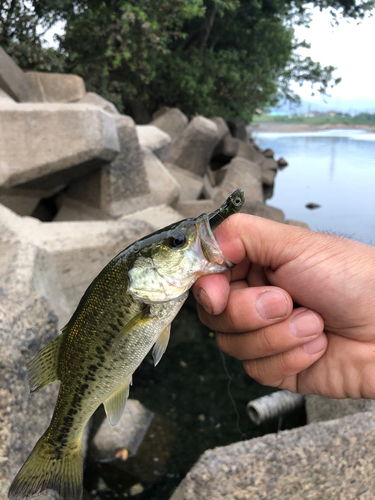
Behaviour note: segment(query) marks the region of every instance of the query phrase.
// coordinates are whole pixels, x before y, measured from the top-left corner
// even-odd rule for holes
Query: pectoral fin
[[[160,361],[167,347],[169,341],[170,335],[171,324],[170,324],[166,326],[162,332],[154,345],[152,353],[154,361],[154,365],[156,366]]]
[[[119,421],[124,411],[125,405],[129,395],[129,387],[132,383],[132,379],[131,377],[104,402],[104,406],[107,417],[111,426],[115,426]]]
[[[31,362],[28,369],[28,379],[30,387],[30,391],[34,392],[43,387],[59,379],[58,370],[58,363],[60,348],[65,334],[63,333],[53,341],[42,349]]]

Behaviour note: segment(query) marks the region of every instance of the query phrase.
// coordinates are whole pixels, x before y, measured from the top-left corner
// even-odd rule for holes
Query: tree
[[[291,80],[299,82],[308,81],[323,93],[338,81],[333,78],[333,66],[324,67],[307,57],[303,59],[296,54],[297,43],[294,39],[294,24],[309,24],[309,2],[304,0],[154,0],[61,0],[54,2],[34,0],[32,12],[41,24],[46,26],[58,19],[66,20],[66,33],[60,38],[59,65],[63,59],[64,71],[77,73],[85,79],[87,87],[110,99],[120,108],[140,122],[147,122],[152,112],[162,105],[178,106],[188,114],[221,115],[225,117],[239,116],[248,122],[256,109],[275,104],[281,97],[296,101],[297,97],[290,89]],[[333,22],[338,12],[347,17],[360,18],[374,7],[375,0],[314,0],[313,5],[330,10]],[[14,34],[12,43],[16,45],[22,36]]]

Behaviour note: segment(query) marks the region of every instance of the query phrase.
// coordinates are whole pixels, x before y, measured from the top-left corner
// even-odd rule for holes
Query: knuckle
[[[231,340],[231,335],[220,332],[217,332],[217,342],[219,346],[220,349],[227,354],[231,356],[233,356],[233,352]]]

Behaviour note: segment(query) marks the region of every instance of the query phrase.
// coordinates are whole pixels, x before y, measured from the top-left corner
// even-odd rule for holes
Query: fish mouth
[[[209,221],[209,217],[207,214],[203,214],[197,218],[197,226],[199,246],[204,257],[209,264],[208,268],[212,268],[213,271],[220,272],[218,268],[223,270],[232,268],[234,265],[225,258],[216,240],[211,228]]]

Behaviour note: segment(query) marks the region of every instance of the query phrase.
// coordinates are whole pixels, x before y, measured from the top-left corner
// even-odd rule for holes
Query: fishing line
[[[217,333],[215,330],[215,340],[222,359],[224,370],[226,374],[228,379],[227,388],[227,392],[230,399],[236,415],[236,427],[241,437],[241,438],[245,438],[246,436],[242,431],[240,425],[240,415],[238,411],[237,406],[230,389],[231,383],[233,378],[230,374],[227,368],[225,357],[217,342]]]

